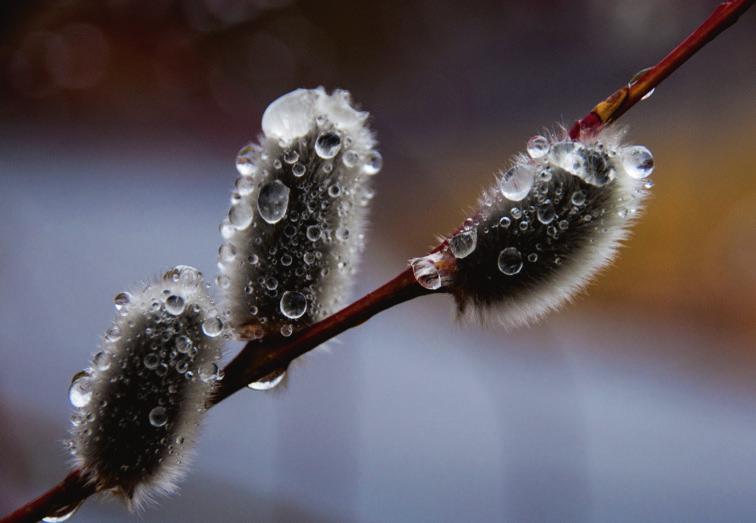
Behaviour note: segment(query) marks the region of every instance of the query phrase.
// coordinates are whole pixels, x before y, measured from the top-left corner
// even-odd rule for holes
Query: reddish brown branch
[[[57,514],[62,515],[63,511],[66,511],[65,507],[70,507],[70,511],[86,498],[95,493],[95,486],[78,470],[74,470],[61,482],[42,495],[1,519],[3,523],[18,522],[32,522],[37,521],[49,515]]]
[[[569,132],[571,138],[576,139],[583,135],[595,133],[605,125],[616,120],[645,96],[703,47],[735,22],[756,0],[733,0],[721,3],[701,25],[679,44],[658,63],[644,71],[638,78],[634,79],[627,85],[620,88],[594,107],[590,113],[573,125]]]
[[[375,291],[363,297],[341,311],[305,329],[291,338],[277,337],[248,343],[225,369],[225,377],[211,402],[211,407],[253,381],[258,380],[278,369],[284,368],[294,359],[350,328],[358,325],[380,312],[400,303],[431,292],[418,285],[414,279],[411,270],[407,269],[398,276]],[[570,137],[576,138],[585,133],[594,133],[603,126],[616,120],[705,45],[737,20],[756,0],[734,0],[720,4],[700,26],[656,65],[648,70],[629,85],[621,88],[596,106],[587,116],[576,122],[570,131]],[[79,470],[74,470],[59,484],[29,503],[1,519],[0,523],[15,523],[36,521],[49,514],[58,514],[65,507],[71,507],[95,493],[95,487],[84,478]]]

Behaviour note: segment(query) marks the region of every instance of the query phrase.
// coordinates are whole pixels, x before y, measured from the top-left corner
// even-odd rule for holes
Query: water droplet
[[[358,164],[360,160],[359,154],[355,150],[346,151],[342,157],[342,162],[347,168],[351,168]]]
[[[112,357],[110,353],[106,351],[100,351],[94,356],[93,360],[93,364],[96,369],[100,371],[106,371],[110,366]]]
[[[536,262],[538,259],[538,254],[536,253],[530,253],[527,257],[528,261],[532,263]]]
[[[229,243],[223,243],[219,249],[219,259],[223,262],[230,262],[235,258],[237,253],[236,249],[233,244]]]
[[[223,325],[222,321],[218,318],[207,318],[202,324],[202,330],[204,334],[210,337],[215,337],[221,334],[223,329]]]
[[[509,217],[505,216],[499,220],[499,223],[500,227],[507,228],[511,225],[511,220]]]
[[[54,513],[47,516],[43,517],[41,521],[48,523],[60,523],[69,520],[79,509],[83,503],[83,501],[80,501],[73,504],[67,505],[55,511]]]
[[[554,207],[550,200],[546,200],[542,205],[538,207],[537,214],[538,221],[544,224],[549,224],[554,220],[556,216],[556,212]]]
[[[277,289],[279,284],[278,280],[274,277],[270,276],[264,279],[264,285],[269,291],[273,291]]]
[[[241,148],[236,157],[236,167],[240,175],[245,176],[250,176],[254,175],[257,169],[255,163],[257,154],[259,150],[258,146],[254,144],[248,144]]]
[[[335,234],[336,238],[340,241],[345,241],[349,238],[350,232],[346,227],[340,227],[336,230]]]
[[[190,286],[198,286],[202,284],[203,274],[197,269],[187,265],[177,265],[163,274],[163,280],[167,282],[181,283]]]
[[[214,363],[211,363],[200,368],[199,373],[200,380],[206,383],[218,380],[221,374],[221,370],[219,369],[218,365]]]
[[[416,281],[423,287],[430,290],[434,290],[439,289],[442,285],[441,275],[435,263],[439,258],[436,253],[423,257],[410,260],[411,267]]]
[[[339,196],[341,193],[341,188],[339,184],[335,183],[328,188],[328,192],[329,196],[334,198]]]
[[[337,155],[341,147],[341,138],[338,133],[331,131],[326,131],[319,134],[315,142],[315,151],[318,156],[323,159],[331,159]]]
[[[550,160],[555,166],[572,174],[578,174],[582,169],[582,163],[580,155],[584,148],[580,143],[569,141],[555,143],[551,147],[549,153]]]
[[[250,177],[243,176],[238,178],[235,184],[235,189],[237,193],[241,196],[245,196],[251,194],[255,187],[255,181]]]
[[[160,362],[159,356],[155,353],[149,353],[143,358],[142,362],[145,368],[149,370],[153,370],[157,368]]]
[[[71,384],[69,388],[69,399],[72,405],[77,408],[81,408],[85,407],[90,403],[92,396],[93,382],[88,372],[84,371],[80,371],[73,376]]]
[[[362,172],[368,175],[374,175],[378,173],[382,169],[383,159],[381,154],[378,151],[372,150],[367,153],[365,161],[362,167]]]
[[[267,107],[262,118],[262,130],[267,137],[279,140],[284,144],[288,144],[294,139],[305,135],[311,130],[315,123],[315,110],[319,92],[315,90],[297,89],[278,98]]]
[[[166,311],[170,314],[177,316],[184,312],[185,308],[185,301],[183,297],[178,295],[171,295],[166,298],[165,307]]]
[[[655,88],[652,88],[651,90],[647,92],[644,96],[641,97],[641,101],[644,101],[648,99],[652,96],[655,91]]]
[[[475,250],[477,243],[477,228],[470,228],[472,229],[464,230],[453,236],[449,241],[449,247],[453,255],[458,259],[462,259],[470,255]]]
[[[549,142],[544,136],[537,135],[530,138],[527,143],[527,152],[531,158],[538,159],[543,157],[548,154],[549,148]]]
[[[584,191],[580,190],[576,190],[572,195],[571,198],[571,202],[572,204],[577,206],[581,206],[585,203],[586,199],[586,195]]]
[[[499,182],[499,187],[502,194],[505,198],[514,201],[520,201],[526,197],[530,191],[534,183],[534,173],[526,167],[521,165],[516,165],[501,175]]]
[[[508,247],[501,251],[497,261],[499,270],[505,275],[510,276],[518,274],[521,270],[523,266],[523,262],[522,255],[518,249],[514,247]]]
[[[251,206],[246,203],[240,202],[239,204],[233,205],[229,211],[228,216],[229,223],[237,229],[242,230],[247,228],[253,222],[253,212]]]
[[[155,427],[161,427],[167,424],[167,412],[165,407],[159,406],[152,409],[149,414],[149,423]]]
[[[603,186],[610,182],[614,179],[614,167],[609,161],[608,156],[603,152],[592,149],[582,148],[577,155],[581,158],[578,162],[581,166],[578,170],[577,166],[576,174],[588,183],[597,186]]]
[[[283,293],[280,302],[280,310],[283,315],[291,319],[297,319],[303,316],[307,309],[307,301],[305,295],[299,292],[293,291],[287,291]]]
[[[284,152],[283,157],[284,162],[291,165],[291,164],[295,164],[299,159],[299,154],[296,150],[292,149]]]
[[[191,350],[193,346],[193,342],[188,336],[184,335],[180,335],[176,337],[175,346],[176,350],[180,353],[187,353]]]
[[[285,337],[290,337],[293,332],[293,326],[290,324],[285,324],[281,326],[280,331],[281,335]]]
[[[650,150],[643,146],[632,146],[621,149],[621,155],[622,165],[625,171],[631,178],[638,179],[642,179],[647,177],[653,172],[654,166],[654,159]]]
[[[116,325],[112,325],[106,332],[105,337],[106,341],[113,342],[118,341],[122,336],[120,328]]]
[[[316,225],[312,225],[307,227],[306,232],[307,239],[313,242],[317,241],[321,237],[322,231],[320,227]]]
[[[265,391],[270,390],[274,388],[282,382],[286,374],[285,371],[277,371],[266,376],[260,380],[248,384],[248,388],[258,391]]]
[[[279,180],[274,180],[265,184],[260,190],[257,202],[257,208],[260,215],[267,223],[272,224],[278,223],[285,215],[288,207],[290,190],[286,185]]]
[[[128,292],[121,292],[114,297],[114,302],[116,310],[120,312],[125,312],[130,304],[132,297]]]
[[[305,175],[306,171],[306,166],[301,163],[297,163],[292,166],[292,171],[293,175],[297,177],[301,177]]]

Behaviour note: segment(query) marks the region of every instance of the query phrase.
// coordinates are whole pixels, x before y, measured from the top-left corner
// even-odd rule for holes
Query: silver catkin
[[[495,321],[511,328],[535,321],[572,298],[603,268],[610,263],[642,209],[652,183],[645,178],[653,171],[653,158],[646,147],[622,145],[623,131],[607,129],[585,141],[573,141],[563,135],[535,136],[528,143],[528,153],[517,156],[509,169],[498,174],[496,183],[484,192],[473,215],[435,251],[425,257],[411,260],[415,275],[421,284],[430,288],[445,288],[455,296],[459,316],[487,322]]]
[[[260,141],[244,147],[237,158],[238,178],[231,198],[232,206],[221,226],[223,242],[219,250],[219,270],[218,285],[221,290],[226,318],[239,339],[259,339],[271,332],[287,336],[337,310],[347,295],[360,253],[363,249],[368,205],[372,197],[371,177],[380,170],[382,161],[373,134],[367,126],[368,113],[356,110],[347,91],[337,90],[330,94],[318,88],[296,90],[275,100],[263,114]]]
[[[218,369],[224,328],[213,303],[207,295],[202,276],[195,268],[179,265],[160,278],[131,293],[119,293],[115,299],[117,317],[103,339],[101,349],[92,359],[90,367],[75,376],[68,395],[76,410],[72,418],[70,449],[76,464],[88,474],[101,490],[109,491],[125,499],[131,507],[138,506],[153,495],[173,491],[188,462],[206,402],[222,372]]]

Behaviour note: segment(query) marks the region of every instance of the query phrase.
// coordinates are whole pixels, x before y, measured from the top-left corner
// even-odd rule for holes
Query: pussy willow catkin
[[[428,256],[411,260],[416,279],[424,286],[434,289],[445,287],[454,295],[460,315],[487,321],[494,320],[511,327],[529,323],[558,307],[581,290],[598,271],[609,264],[643,207],[651,182],[647,180],[654,167],[652,154],[645,147],[622,145],[622,131],[607,128],[596,136],[582,141],[573,141],[565,136],[535,136],[528,141],[527,153],[517,156],[508,170],[499,173],[495,184],[483,192],[477,211],[450,237]]]
[[[110,491],[124,498],[132,506],[137,506],[154,493],[171,493],[187,464],[200,421],[206,409],[206,401],[221,373],[218,366],[224,329],[215,306],[207,294],[201,273],[192,267],[179,266],[170,270],[160,279],[130,293],[120,293],[114,298],[118,316],[103,338],[101,350],[93,358],[89,368],[75,376],[69,392],[70,401],[77,410],[72,417],[72,438],[69,443],[74,460],[100,489]]]

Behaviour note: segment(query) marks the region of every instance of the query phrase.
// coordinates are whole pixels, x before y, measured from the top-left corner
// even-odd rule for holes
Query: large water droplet
[[[461,231],[451,238],[448,243],[451,251],[455,258],[460,259],[467,257],[475,250],[477,243],[477,228],[472,228],[470,229]]]
[[[149,421],[152,426],[157,427],[161,427],[167,424],[167,412],[165,407],[159,406],[152,409],[149,414]]]
[[[593,149],[583,148],[578,152],[581,168],[575,173],[588,183],[597,186],[603,186],[612,181],[615,176],[615,170],[608,157],[605,153]]]
[[[166,298],[165,306],[166,312],[172,315],[177,316],[184,312],[186,303],[182,296],[173,294]]]
[[[508,247],[500,252],[497,262],[499,270],[505,275],[510,276],[518,274],[521,270],[523,266],[523,260],[521,252],[516,247]]]
[[[262,128],[265,135],[271,138],[279,140],[286,145],[296,138],[303,136],[309,132],[315,124],[315,105],[319,95],[316,90],[297,89],[280,97],[271,103],[264,112],[262,119]]]
[[[250,383],[247,385],[250,389],[258,391],[266,391],[274,388],[282,382],[286,374],[285,371],[276,371],[255,382]]]
[[[318,156],[323,159],[331,159],[337,155],[341,147],[341,138],[338,133],[331,131],[326,131],[319,134],[315,143],[315,151]]]
[[[291,319],[297,319],[303,316],[307,309],[307,301],[305,295],[299,292],[293,291],[287,291],[283,293],[280,302],[280,310],[283,315]]]
[[[572,174],[578,175],[582,173],[583,165],[581,153],[584,149],[584,145],[571,141],[557,142],[551,146],[549,153],[549,157],[552,164]]]
[[[274,180],[265,184],[260,190],[257,202],[257,208],[260,215],[267,223],[272,224],[278,223],[286,214],[288,208],[290,189],[283,183],[279,180]]]
[[[121,329],[116,325],[112,325],[106,332],[105,337],[106,341],[113,342],[118,341],[122,336]]]
[[[69,388],[69,399],[72,405],[77,408],[81,408],[85,407],[90,403],[92,396],[93,383],[89,374],[85,371],[80,371],[73,376],[71,384]]]
[[[189,353],[193,346],[193,342],[188,336],[184,335],[178,335],[175,340],[175,346],[176,350],[180,353]]]
[[[647,177],[653,172],[654,166],[654,159],[650,150],[643,146],[631,146],[622,149],[620,154],[622,165],[626,173],[631,177],[635,179],[642,179]]]
[[[534,183],[534,173],[526,167],[521,165],[516,165],[501,175],[499,182],[500,190],[504,197],[512,201],[520,201],[526,197],[530,191]]]
[[[284,152],[283,157],[284,162],[288,164],[295,164],[299,159],[299,154],[295,149],[291,149]]]
[[[236,257],[237,253],[236,249],[233,244],[229,243],[225,243],[220,246],[219,251],[219,259],[223,262],[228,262],[232,261]]]
[[[530,157],[534,159],[538,159],[543,157],[548,153],[550,145],[548,141],[544,136],[537,135],[530,138],[527,143],[527,151]]]

